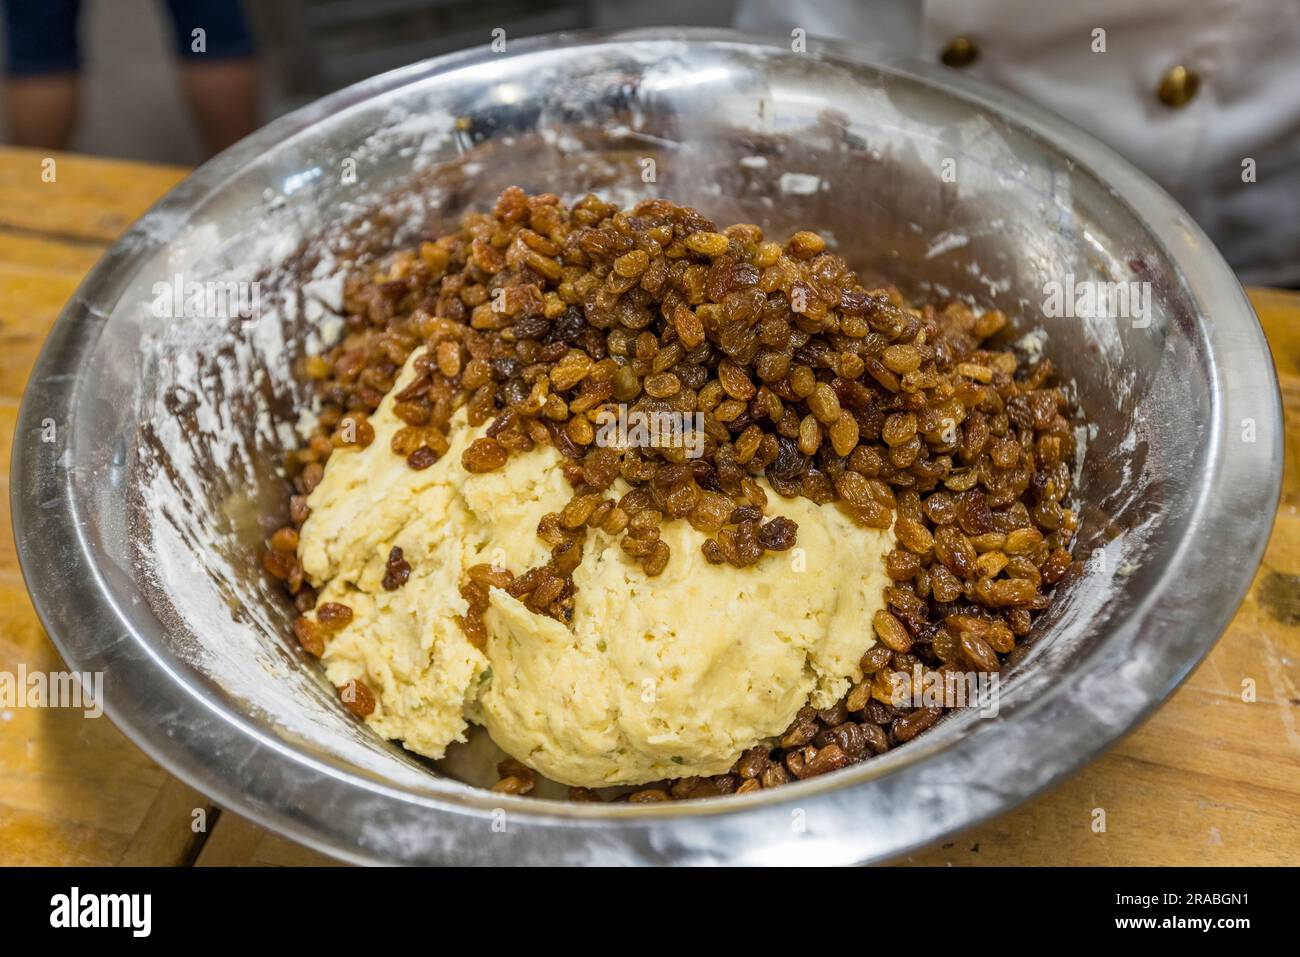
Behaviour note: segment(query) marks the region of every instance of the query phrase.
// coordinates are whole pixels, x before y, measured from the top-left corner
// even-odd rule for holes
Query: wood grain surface
[[[1076,776],[1024,806],[951,841],[911,855],[903,864],[1300,864],[1300,294],[1251,289],[1281,379],[1288,440],[1283,497],[1267,553],[1247,599],[1218,645],[1179,691],[1149,722]],[[330,863],[328,859],[220,809],[153,763],[104,718],[88,719],[78,710],[18,708],[0,712],[0,864],[292,865]],[[44,338],[64,303],[108,244],[187,172],[181,169],[0,147],[0,484],[0,671],[57,670],[64,667],[34,615],[17,564],[9,516],[9,454],[21,391]],[[1106,831],[1094,831],[1095,809],[1105,810]],[[1243,682],[1254,682],[1255,701],[1243,701]],[[54,161],[55,181],[43,180],[48,158]]]

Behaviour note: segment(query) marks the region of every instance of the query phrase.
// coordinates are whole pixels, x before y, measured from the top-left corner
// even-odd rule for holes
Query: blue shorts
[[[81,65],[77,25],[82,0],[0,0],[4,16],[6,43],[5,73],[10,76],[33,76],[76,71]],[[255,44],[239,0],[165,0],[173,24],[176,53],[186,60],[245,58],[254,54]],[[205,30],[205,52],[195,52],[192,47],[194,29]]]

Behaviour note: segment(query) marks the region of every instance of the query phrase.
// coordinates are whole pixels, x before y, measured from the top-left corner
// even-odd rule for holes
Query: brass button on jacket
[[[1196,96],[1200,85],[1200,75],[1194,70],[1182,65],[1173,67],[1164,74],[1157,89],[1157,96],[1162,103],[1171,108],[1179,108],[1185,105]]]
[[[950,67],[959,68],[967,66],[975,61],[979,55],[979,48],[973,40],[964,36],[953,39],[943,50],[940,57],[942,63]]]

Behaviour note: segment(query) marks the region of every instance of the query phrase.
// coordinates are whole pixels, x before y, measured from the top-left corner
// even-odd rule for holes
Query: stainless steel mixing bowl
[[[894,856],[1007,809],[1074,770],[1149,715],[1209,649],[1243,597],[1264,546],[1278,497],[1283,430],[1269,351],[1240,286],[1203,234],[1174,202],[1116,155],[1065,123],[1011,96],[882,51],[814,41],[800,54],[783,41],[716,32],[657,31],[511,41],[505,54],[476,50],[415,65],[355,86],[278,120],[204,166],[168,195],[104,256],[57,321],[29,382],[13,456],[13,517],[24,573],[40,616],[72,668],[106,672],[106,711],[151,757],[225,806],[308,844],[353,861],[557,864],[587,862],[870,862]],[[915,295],[958,296],[1007,311],[1071,382],[1086,418],[1077,568],[1006,673],[996,719],[960,712],[909,745],[839,773],[744,797],[656,806],[568,804],[485,792],[482,754],[470,747],[433,769],[350,720],[317,670],[287,641],[290,607],[258,569],[259,541],[284,518],[281,464],[302,393],[289,368],[326,326],[346,236],[370,253],[436,230],[467,208],[485,208],[507,183],[547,192],[672,197],[722,221],[753,221],[778,234],[801,226],[821,229],[868,278],[888,278]],[[254,321],[158,316],[155,283],[260,281],[261,311]],[[1045,316],[1044,283],[1082,281],[1150,283],[1150,319]]]

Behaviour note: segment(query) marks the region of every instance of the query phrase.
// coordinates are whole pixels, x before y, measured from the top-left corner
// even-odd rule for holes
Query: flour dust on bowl
[[[1070,126],[1011,97],[882,52],[831,43],[794,55],[784,43],[731,33],[677,31],[553,37],[512,43],[508,55],[476,51],[429,61],[365,82],[280,119],[195,172],[108,251],[59,318],[33,373],[19,418],[13,468],[14,525],[24,573],[40,617],[72,668],[105,672],[106,711],[161,764],[229,808],[312,846],[357,862],[530,863],[846,863],[884,860],[1010,808],[1078,767],[1137,724],[1176,687],[1217,638],[1249,585],[1276,508],[1281,468],[1280,406],[1267,347],[1239,284],[1185,212],[1130,166]],[[291,638],[295,607],[258,561],[267,536],[285,521],[286,457],[310,431],[311,385],[294,371],[345,333],[342,280],[350,265],[454,231],[463,214],[488,211],[508,186],[575,200],[589,192],[625,207],[651,197],[691,206],[716,223],[755,223],[776,240],[814,228],[869,287],[893,283],[910,301],[961,301],[1010,316],[1025,350],[1050,358],[1079,414],[1077,472],[1072,476],[1076,563],[1003,669],[996,716],[956,711],[908,744],[839,771],[752,793],[668,804],[567,803],[561,789],[527,797],[491,792],[495,760],[482,734],[434,764],[384,739],[348,713],[335,688]],[[1049,289],[1068,284],[1144,284],[1151,297],[1139,314],[1072,316],[1044,305]],[[44,420],[58,423],[57,442],[39,441]]]

